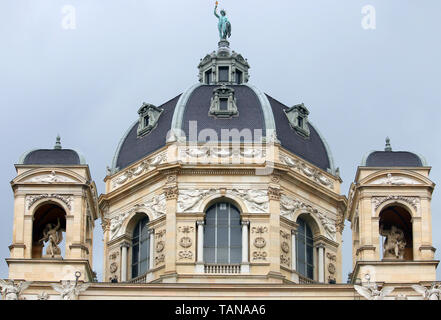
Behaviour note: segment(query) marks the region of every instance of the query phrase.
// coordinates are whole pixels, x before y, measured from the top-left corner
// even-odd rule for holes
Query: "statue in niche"
[[[47,248],[46,249],[46,255],[48,255],[53,258],[56,256],[61,256],[61,250],[58,246],[61,242],[63,238],[62,235],[60,220],[58,219],[57,225],[51,223],[47,224],[44,230],[43,231],[43,237],[39,242],[39,243],[43,243],[47,242],[48,244]]]
[[[29,287],[32,282],[22,282],[18,284],[14,284],[14,280],[4,280],[0,279],[0,282],[1,292],[5,300],[23,300],[25,299],[21,297],[22,292]]]
[[[217,12],[218,2],[216,2],[216,5],[214,10],[214,14],[219,20],[218,24],[219,34],[221,40],[225,40],[230,37],[231,37],[231,24],[226,16],[226,11],[223,9],[221,9],[220,14],[220,16]]]
[[[392,226],[390,230],[384,230],[382,224],[380,227],[380,234],[385,237],[383,256],[386,259],[391,259],[404,260],[404,251],[406,244],[404,233],[402,230],[394,226]]]

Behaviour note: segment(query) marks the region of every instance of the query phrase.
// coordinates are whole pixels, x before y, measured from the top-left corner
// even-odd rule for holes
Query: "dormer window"
[[[211,104],[209,114],[218,118],[230,118],[234,116],[238,116],[238,111],[235,97],[234,93],[234,89],[230,88],[225,85],[221,85],[223,86],[217,88],[213,90],[213,96],[211,100]]]
[[[308,122],[308,118],[309,112],[307,108],[303,104],[299,104],[292,107],[284,111],[289,121],[291,127],[299,134],[304,137],[309,137],[310,133]]]
[[[139,137],[149,134],[156,126],[158,122],[159,118],[163,111],[163,109],[155,106],[151,104],[143,103],[142,107],[138,110],[139,118],[139,123],[137,133]]]

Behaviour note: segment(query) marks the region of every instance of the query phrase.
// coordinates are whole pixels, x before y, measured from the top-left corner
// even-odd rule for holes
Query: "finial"
[[[54,149],[58,150],[62,149],[61,143],[61,139],[59,133],[56,138],[56,142],[54,148]]]
[[[390,142],[390,138],[388,137],[386,137],[386,142],[385,151],[390,151],[388,152],[392,151],[392,148]]]

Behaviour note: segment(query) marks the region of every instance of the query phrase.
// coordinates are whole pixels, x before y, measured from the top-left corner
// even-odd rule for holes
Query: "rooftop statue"
[[[214,15],[219,19],[218,26],[220,38],[221,40],[225,40],[230,37],[231,37],[231,24],[226,16],[226,11],[223,9],[220,10],[220,15],[217,13],[218,3],[217,1],[215,7],[214,11]]]

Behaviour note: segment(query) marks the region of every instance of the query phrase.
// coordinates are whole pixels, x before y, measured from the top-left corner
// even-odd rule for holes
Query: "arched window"
[[[297,252],[297,271],[302,275],[312,280],[314,276],[313,239],[313,234],[311,229],[307,223],[301,218],[297,219],[298,228],[298,232],[296,240]]]
[[[242,234],[240,216],[239,210],[234,206],[228,203],[218,203],[209,208],[206,213],[206,225],[204,235],[204,252],[205,262],[209,264],[240,264],[242,259]]]
[[[133,232],[132,243],[132,278],[135,278],[144,274],[148,271],[149,266],[150,246],[150,241],[148,229],[148,224],[149,220],[148,217],[144,217],[137,223],[135,227]]]

